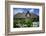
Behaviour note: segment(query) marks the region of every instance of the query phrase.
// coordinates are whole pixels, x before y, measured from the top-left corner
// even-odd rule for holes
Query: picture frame
[[[6,28],[5,28],[6,35],[37,34],[37,33],[44,33],[45,32],[45,3],[34,3],[34,2],[19,2],[19,1],[7,1],[5,2],[6,6],[5,6],[5,26]],[[23,9],[24,11],[27,11],[29,13],[29,11],[27,11],[27,8],[29,10],[29,9],[34,9],[35,13],[37,11],[37,13],[36,13],[41,18],[39,19],[40,21],[39,22],[40,22],[40,27],[36,25],[34,27],[33,26],[32,27],[31,26],[26,28],[26,27],[23,28],[23,27],[21,27],[23,25],[19,26],[20,28],[18,28],[18,25],[16,29],[16,26],[15,27],[13,27],[12,23],[13,24],[13,16],[14,16],[14,13],[15,13],[21,10],[20,9]],[[16,10],[16,12],[13,12],[13,7]],[[38,13],[38,10],[35,11],[36,8],[40,10]],[[27,15],[27,17],[30,17]],[[19,20],[18,21],[16,20],[17,21],[17,24]],[[17,9],[17,10],[16,9]],[[21,11],[22,11],[22,10]],[[12,12],[12,13],[11,12]],[[20,12],[19,12],[20,13]],[[22,12],[23,13],[23,12]],[[40,14],[39,14],[40,13]],[[16,17],[16,16],[15,16]],[[20,17],[20,16],[19,16]],[[24,17],[24,16],[23,17]],[[26,16],[25,16],[26,17]],[[29,19],[30,20],[30,19]],[[21,20],[22,21],[22,20]],[[31,27],[31,28],[30,27]],[[32,28],[33,27],[33,28]],[[15,29],[14,28],[15,28]],[[13,30],[14,29],[14,30]]]

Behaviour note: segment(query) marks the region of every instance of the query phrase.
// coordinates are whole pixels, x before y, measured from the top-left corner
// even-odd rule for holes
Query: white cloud
[[[34,9],[29,10],[30,13],[33,13],[34,11]]]

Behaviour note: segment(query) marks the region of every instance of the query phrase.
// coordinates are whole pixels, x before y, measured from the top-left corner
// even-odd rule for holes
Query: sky
[[[13,15],[17,14],[18,13],[27,13],[28,10],[30,13],[33,13],[39,16],[39,9],[35,8],[13,8]]]

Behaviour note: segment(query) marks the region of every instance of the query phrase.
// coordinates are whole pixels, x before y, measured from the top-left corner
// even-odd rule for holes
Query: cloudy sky
[[[27,13],[28,10],[30,13],[33,13],[39,16],[39,9],[33,8],[13,8],[13,15],[17,14],[18,13]]]

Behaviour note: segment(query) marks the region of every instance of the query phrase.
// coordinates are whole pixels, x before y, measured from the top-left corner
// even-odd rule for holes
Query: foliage
[[[33,27],[33,22],[36,21],[34,22],[39,21],[39,17],[36,19],[35,17],[33,20],[29,18],[16,18],[12,19],[14,20],[14,24],[13,22],[14,26],[12,26],[16,28],[17,27],[22,27],[20,26],[24,27],[22,26],[26,27],[24,26],[25,24],[27,28],[28,27]],[[17,25],[20,24],[21,26]]]

